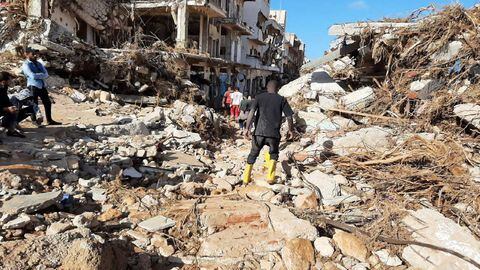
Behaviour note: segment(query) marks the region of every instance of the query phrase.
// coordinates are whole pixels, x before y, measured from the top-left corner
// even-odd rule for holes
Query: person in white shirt
[[[232,102],[230,111],[232,120],[233,119],[235,119],[237,122],[240,114],[240,105],[243,99],[243,94],[240,92],[238,87],[235,87],[235,89],[233,93],[231,95]]]

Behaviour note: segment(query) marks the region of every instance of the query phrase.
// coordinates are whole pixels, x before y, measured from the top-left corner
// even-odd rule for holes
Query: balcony
[[[125,6],[128,8],[135,8],[136,10],[146,14],[153,15],[159,15],[169,13],[171,10],[172,5],[177,1],[173,0],[152,0],[148,1],[144,0],[131,0],[129,1],[125,1]],[[209,16],[212,18],[226,18],[227,14],[222,0],[187,0],[187,5],[190,12],[204,14]]]
[[[227,18],[223,18],[218,20],[220,24],[226,28],[237,32],[241,35],[252,35],[252,30],[243,22],[238,18],[234,17],[231,17]]]

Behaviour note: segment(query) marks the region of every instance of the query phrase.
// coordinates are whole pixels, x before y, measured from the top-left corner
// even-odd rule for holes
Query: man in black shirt
[[[247,138],[251,139],[251,128],[253,119],[256,112],[255,125],[255,129],[252,141],[252,148],[247,161],[247,166],[245,171],[243,180],[244,184],[248,184],[251,179],[252,168],[262,149],[265,145],[269,145],[269,152],[266,156],[266,161],[268,168],[267,180],[270,184],[274,184],[276,166],[279,156],[279,146],[281,138],[280,130],[282,123],[282,114],[286,115],[289,127],[289,136],[291,136],[293,129],[293,112],[286,99],[277,93],[279,84],[277,81],[273,80],[267,84],[267,92],[257,95],[252,105],[247,121]]]
[[[11,136],[24,138],[25,137],[22,133],[18,132],[15,128],[17,123],[18,109],[11,102],[8,96],[8,86],[10,78],[10,74],[7,72],[0,72],[0,118],[2,116],[1,125],[7,129],[7,136]]]

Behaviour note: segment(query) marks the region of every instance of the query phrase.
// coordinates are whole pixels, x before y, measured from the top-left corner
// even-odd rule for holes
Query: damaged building
[[[287,17],[286,11],[270,11],[270,0],[218,0],[126,1],[115,1],[29,0],[24,3],[29,16],[50,20],[56,27],[55,36],[67,32],[96,47],[109,50],[122,48],[127,44],[135,44],[137,49],[147,48],[160,43],[163,51],[176,54],[176,64],[181,72],[180,76],[184,79],[188,79],[199,86],[206,101],[212,106],[218,106],[222,96],[229,84],[238,86],[242,92],[253,95],[264,88],[267,81],[272,76],[287,82],[298,77],[299,69],[304,61],[305,46],[294,34],[285,32]]]

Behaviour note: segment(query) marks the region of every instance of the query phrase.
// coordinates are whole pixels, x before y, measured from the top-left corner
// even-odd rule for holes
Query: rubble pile
[[[339,47],[362,43],[357,49],[327,57],[321,64],[283,87],[280,91],[295,108],[296,139],[282,141],[276,184],[267,184],[261,157],[253,171],[253,184],[242,185],[242,173],[251,142],[233,133],[232,124],[211,109],[196,102],[198,88],[171,67],[167,53],[157,50],[162,44],[140,49],[128,44],[121,49],[102,50],[74,40],[69,43],[56,40],[57,50],[43,44],[48,50],[46,60],[56,72],[57,87],[55,111],[61,120],[70,119],[71,125],[59,128],[34,129],[27,139],[5,140],[5,151],[0,152],[0,269],[79,269],[141,269],[480,269],[479,215],[480,147],[478,140],[479,99],[475,71],[476,54],[469,43],[474,41],[480,9],[465,10],[454,6],[421,19],[340,26],[342,42],[336,42],[331,54]],[[76,56],[66,54],[61,48],[74,51],[76,55],[94,55],[99,72],[90,78],[72,71],[62,72]],[[451,58],[441,52],[445,45],[457,54]],[[125,95],[122,89],[135,89],[140,95]],[[15,61],[6,57],[5,67],[15,67]]]

